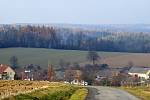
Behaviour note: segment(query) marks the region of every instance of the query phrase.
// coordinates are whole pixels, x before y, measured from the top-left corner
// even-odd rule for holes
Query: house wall
[[[2,74],[0,74],[0,80],[2,78]]]
[[[150,69],[146,74],[149,76],[150,74]]]
[[[3,72],[6,72],[8,76],[8,80],[14,80],[15,72],[9,67]]]
[[[149,79],[149,75],[148,74],[138,73],[128,73],[128,74],[133,76],[137,75],[137,76],[142,78]]]

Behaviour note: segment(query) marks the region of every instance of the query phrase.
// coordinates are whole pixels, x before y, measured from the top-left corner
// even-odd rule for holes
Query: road
[[[89,89],[89,93],[86,100],[141,100],[139,99],[125,91],[119,89],[107,87],[97,86],[91,86],[87,88]]]

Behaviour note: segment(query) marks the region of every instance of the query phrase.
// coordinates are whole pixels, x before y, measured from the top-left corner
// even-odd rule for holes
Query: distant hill
[[[108,24],[94,25],[81,25],[77,24],[79,25],[69,24],[52,24],[52,26],[54,26],[66,28],[79,28],[87,30],[94,30],[105,31],[120,32],[150,32],[150,24]]]
[[[38,25],[43,26],[41,25],[49,26],[53,26],[59,28],[68,28],[79,29],[90,30],[105,31],[120,32],[150,32],[150,24],[102,24],[96,25],[92,24],[94,25],[90,24],[92,25],[88,24],[60,24],[62,23],[58,24],[36,24],[28,23],[30,24],[26,23],[28,24],[15,24],[18,25],[33,25],[37,26]]]
[[[16,47],[45,48],[57,49],[74,50],[93,50],[97,51],[116,52],[123,52],[144,53],[150,53],[150,25],[146,24],[137,24],[133,25],[129,24],[100,25],[87,25],[67,24],[14,24],[10,25],[1,25],[0,30],[0,48]]]

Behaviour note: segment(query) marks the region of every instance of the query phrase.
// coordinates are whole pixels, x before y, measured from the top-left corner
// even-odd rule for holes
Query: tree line
[[[86,30],[80,29],[62,28],[46,26],[38,26],[26,25],[22,26],[20,25],[16,26],[8,25],[4,25],[0,27],[0,48],[17,47],[23,47],[42,48],[48,48],[59,49],[78,50],[90,50],[99,51],[118,52],[143,52],[145,53],[150,52],[150,34],[148,33],[134,33],[124,32],[120,32],[100,31],[95,30],[95,31]]]

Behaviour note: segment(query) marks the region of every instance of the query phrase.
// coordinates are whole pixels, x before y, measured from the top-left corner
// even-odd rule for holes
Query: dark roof
[[[149,67],[133,67],[128,71],[131,73],[147,73],[150,69]]]
[[[111,74],[110,70],[101,70],[97,72],[96,75],[106,77],[111,76]]]
[[[112,68],[110,69],[106,69],[97,71],[96,75],[104,77],[110,77],[116,73],[116,74],[119,73],[120,73],[121,69],[116,68]]]

